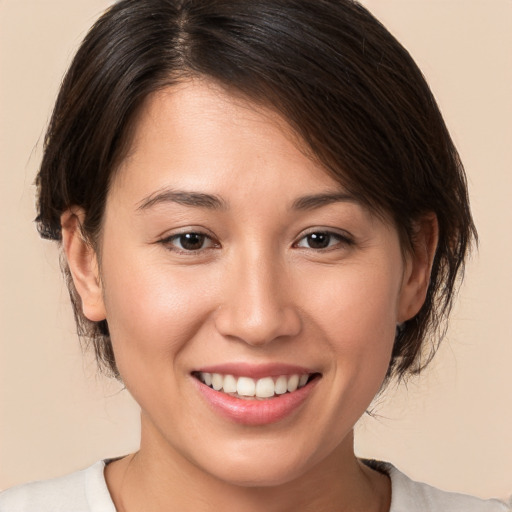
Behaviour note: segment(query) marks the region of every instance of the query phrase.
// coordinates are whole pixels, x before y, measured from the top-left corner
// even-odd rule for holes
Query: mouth
[[[266,400],[293,393],[306,386],[314,380],[320,377],[320,373],[295,373],[287,375],[269,376],[264,376],[257,379],[246,376],[236,376],[231,374],[227,374],[206,372],[192,372],[193,377],[202,383],[215,391],[243,400]]]
[[[314,391],[322,377],[321,373],[299,366],[277,363],[258,365],[241,362],[232,362],[200,368],[191,372],[192,381],[200,396],[215,415],[228,421],[246,426],[261,426],[268,425],[294,417],[318,394]]]

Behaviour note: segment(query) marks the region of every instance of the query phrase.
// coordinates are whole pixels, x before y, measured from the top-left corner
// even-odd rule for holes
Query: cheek
[[[109,261],[106,257],[101,268],[104,278],[104,298],[108,324],[118,366],[123,378],[129,374],[136,368],[142,369],[143,366],[156,368],[165,362],[168,366],[170,356],[174,357],[201,327],[210,308],[210,300],[202,285],[201,279],[193,278],[190,272],[177,271],[169,266],[157,264],[149,258],[119,256]]]
[[[344,345],[355,349],[364,347],[379,339],[390,331],[394,332],[397,315],[397,307],[399,299],[400,277],[399,273],[392,268],[385,268],[374,266],[359,267],[355,266],[332,270],[329,274],[325,273],[313,276],[304,291],[308,290],[310,316],[318,319],[318,323],[329,332],[329,338],[344,340]]]
[[[340,388],[346,390],[345,398],[349,396],[361,402],[359,407],[361,414],[378,391],[387,372],[395,336],[400,277],[398,271],[390,268],[383,272],[381,267],[365,266],[364,269],[351,268],[339,269],[329,278],[316,281],[315,291],[310,294],[309,315],[316,331],[321,333],[331,354],[331,374],[336,382],[340,383]]]

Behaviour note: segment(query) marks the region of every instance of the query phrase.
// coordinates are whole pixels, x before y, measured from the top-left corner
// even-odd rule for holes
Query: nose
[[[238,339],[252,346],[263,346],[277,339],[296,336],[301,331],[301,317],[295,303],[290,280],[282,266],[277,264],[274,258],[253,253],[232,263],[227,273],[223,288],[222,302],[216,313],[216,326],[219,332],[224,336]]]

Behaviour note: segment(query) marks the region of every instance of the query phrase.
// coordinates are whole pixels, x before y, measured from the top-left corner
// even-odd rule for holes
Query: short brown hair
[[[464,170],[435,101],[425,79],[407,51],[365,8],[352,0],[122,0],[114,4],[93,26],[79,49],[61,87],[45,140],[45,151],[38,177],[38,228],[42,237],[61,240],[60,215],[73,204],[85,209],[84,235],[94,244],[99,234],[110,181],[123,155],[140,106],[150,93],[191,76],[205,76],[277,111],[299,135],[312,157],[318,159],[332,176],[373,211],[390,217],[396,224],[404,249],[413,244],[413,223],[427,213],[435,213],[439,226],[439,239],[426,300],[419,313],[398,332],[387,377],[417,373],[429,361],[441,339],[468,248],[476,233],[469,208]],[[64,265],[80,336],[93,343],[100,366],[119,378],[106,321],[90,322],[82,313],[80,301],[65,263]]]

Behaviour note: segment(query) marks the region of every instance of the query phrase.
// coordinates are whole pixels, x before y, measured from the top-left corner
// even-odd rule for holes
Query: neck
[[[143,421],[141,448],[138,452],[107,466],[105,473],[107,483],[117,510],[121,512],[129,512],[148,509],[156,512],[172,510],[203,512],[211,512],[225,509],[243,512],[282,512],[296,509],[306,512],[334,512],[351,511],[380,512],[389,511],[390,495],[389,479],[365,466],[356,458],[353,448],[353,433],[351,432],[331,454],[296,478],[277,485],[255,486],[240,486],[221,480],[197,467],[153,433],[149,435]]]

